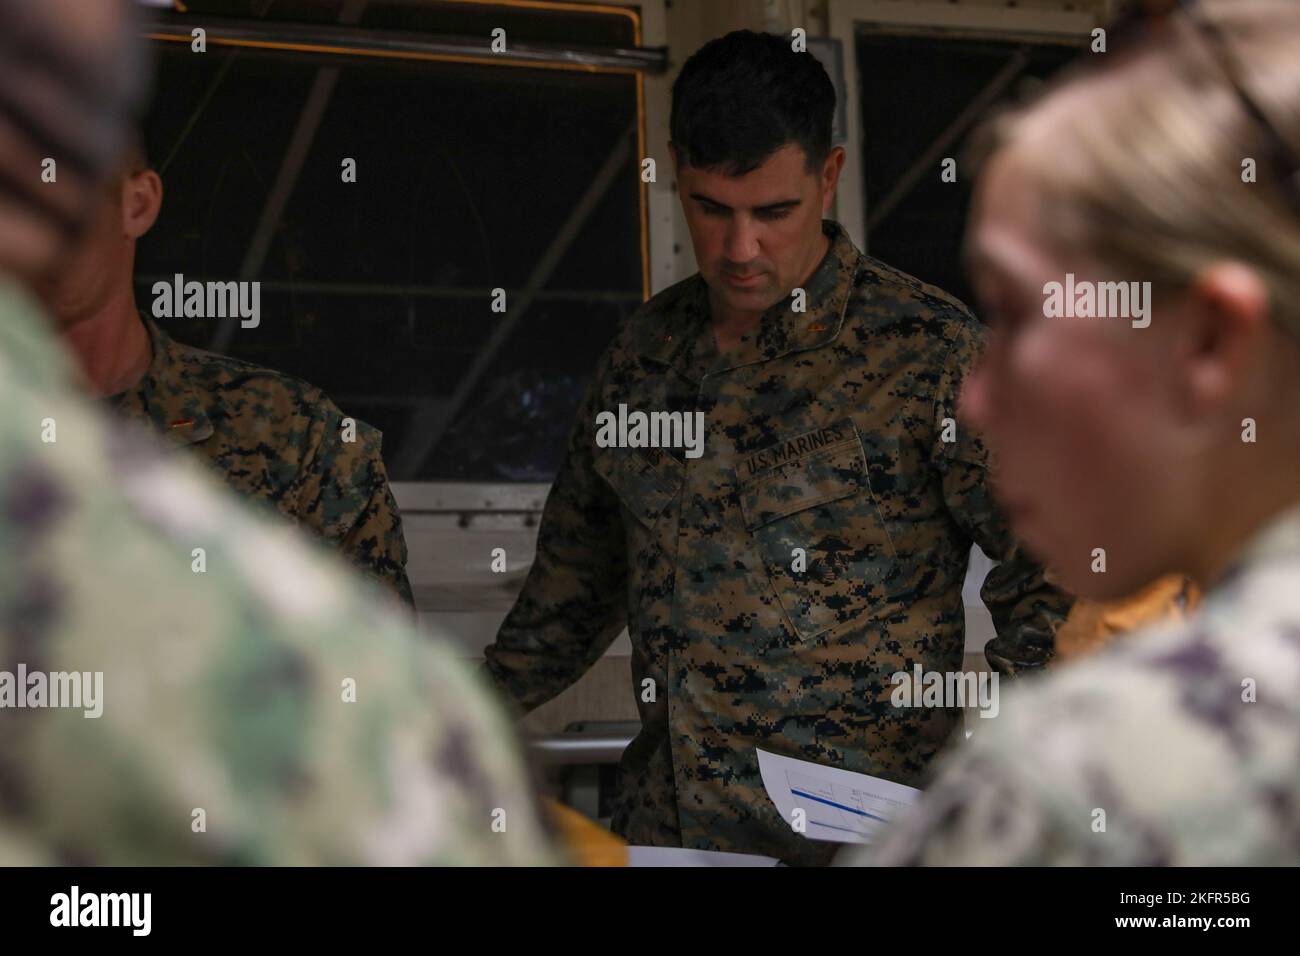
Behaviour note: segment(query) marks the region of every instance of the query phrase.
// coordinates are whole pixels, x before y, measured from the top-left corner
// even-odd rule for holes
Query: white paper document
[[[875,831],[917,798],[921,790],[871,776],[769,753],[758,748],[757,752],[762,780],[769,796],[787,823],[793,826],[797,819],[806,826],[803,835],[811,839],[848,843],[869,843]]]

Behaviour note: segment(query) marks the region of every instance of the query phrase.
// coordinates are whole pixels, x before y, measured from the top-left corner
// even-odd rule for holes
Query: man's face
[[[789,143],[748,174],[735,178],[676,162],[678,188],[699,268],[717,305],[732,313],[761,313],[790,293],[817,265],[822,249],[821,220],[831,201],[844,156],[842,147],[834,148],[821,169],[807,172],[803,148]]]
[[[133,265],[133,238],[128,235],[124,217],[123,197],[132,177],[126,176],[99,190],[97,203],[91,224],[68,254],[62,258],[55,272],[34,286],[34,290],[44,304],[57,327],[65,330],[100,312],[121,289],[123,282],[130,284]]]

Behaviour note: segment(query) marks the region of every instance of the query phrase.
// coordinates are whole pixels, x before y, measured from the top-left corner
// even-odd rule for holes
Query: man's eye
[[[725,215],[725,210],[721,207],[708,204],[701,204],[702,210],[706,215],[719,217]]]
[[[769,221],[774,221],[786,218],[791,213],[789,208],[772,211],[765,211],[760,213],[760,218]]]

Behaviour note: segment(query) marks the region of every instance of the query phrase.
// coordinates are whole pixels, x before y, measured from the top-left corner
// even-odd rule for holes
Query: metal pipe
[[[480,300],[489,299],[495,290],[490,287],[407,285],[396,285],[380,283],[354,283],[292,279],[284,280],[261,279],[260,283],[262,292],[284,292],[322,294],[334,296],[391,297]],[[645,301],[639,291],[561,289],[536,290],[532,296],[535,301],[556,301],[605,303],[638,306]],[[140,273],[133,280],[138,289],[151,289],[154,283],[161,281],[171,285],[175,274]],[[197,281],[226,281],[222,276],[186,272],[186,279]],[[503,287],[508,298],[512,299],[524,292],[523,287]]]
[[[548,765],[591,765],[616,764],[634,737],[627,735],[590,735],[562,734],[533,738],[528,743],[529,750],[537,756],[540,761]]]
[[[556,46],[532,43],[510,43],[505,52],[492,53],[488,37],[458,37],[365,28],[232,19],[164,13],[149,27],[149,38],[191,43],[191,28],[203,26],[209,43],[248,46],[264,45],[279,49],[369,57],[429,59],[473,57],[484,61],[515,65],[534,64],[596,70],[617,70],[632,73],[662,74],[668,70],[668,49],[603,47],[576,45]]]

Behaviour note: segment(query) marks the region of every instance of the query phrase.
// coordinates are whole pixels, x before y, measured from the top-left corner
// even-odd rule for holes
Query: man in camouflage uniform
[[[961,671],[964,647],[963,583],[972,540],[1001,562],[981,591],[998,630],[986,656],[1004,674],[1041,667],[1051,656],[1053,632],[1070,606],[1014,544],[987,491],[987,453],[977,438],[952,423],[960,380],[980,347],[980,326],[960,302],[859,252],[840,226],[820,216],[829,204],[844,151],[829,148],[834,92],[820,64],[781,38],[739,32],[707,45],[684,66],[674,88],[673,135],[679,188],[702,271],[655,296],[630,319],[600,363],[545,509],[534,566],[486,659],[499,688],[529,709],[572,684],[628,625],[642,730],[621,760],[625,793],[613,824],[630,842],[769,854],[794,863],[826,863],[836,845],[808,841],[781,818],[760,782],[756,748],[912,784],[960,723],[960,710],[894,708],[890,676],[919,664],[927,671]],[[702,412],[708,427],[701,458],[676,449],[596,446],[596,416],[622,404],[637,411]],[[727,144],[728,130],[758,129],[772,134],[757,143]],[[736,176],[709,172],[747,158]],[[748,291],[770,272],[774,277],[762,296]],[[697,117],[722,118],[699,134]],[[710,155],[710,135],[725,143]]]
[[[176,342],[155,322],[138,312],[132,279],[137,239],[154,224],[162,201],[162,182],[137,144],[113,186],[101,193],[95,224],[55,277],[40,288],[41,297],[60,325],[67,345],[78,358],[91,390],[128,417],[161,433],[172,446],[189,446],[239,493],[268,503],[287,518],[338,548],[358,567],[386,585],[406,606],[415,606],[405,568],[407,553],[400,517],[381,456],[381,432],[363,422],[347,418],[318,388],[282,373]]]
[[[1262,529],[1209,591],[1196,617],[1135,635],[1004,699],[999,717],[953,753],[918,805],[882,834],[874,847],[849,854],[846,862],[885,865],[1108,865],[1169,866],[1294,865],[1297,861],[1295,756],[1300,750],[1300,611],[1295,582],[1300,579],[1300,506],[1294,506]]]
[[[507,724],[445,642],[425,642],[324,555],[305,548],[289,530],[247,510],[194,463],[162,455],[147,435],[108,419],[78,389],[71,360],[16,286],[48,270],[81,217],[121,139],[115,125],[139,98],[122,53],[135,48],[125,4],[0,0],[0,49],[10,41],[33,54],[20,62],[0,55],[5,101],[0,106],[0,181],[0,865],[35,863],[119,864],[533,864],[553,861]],[[102,672],[102,715],[88,719],[81,708],[20,707],[13,699],[13,676],[22,672]],[[61,172],[55,189],[41,183],[39,158],[54,143]],[[200,547],[207,570],[195,570]]]

